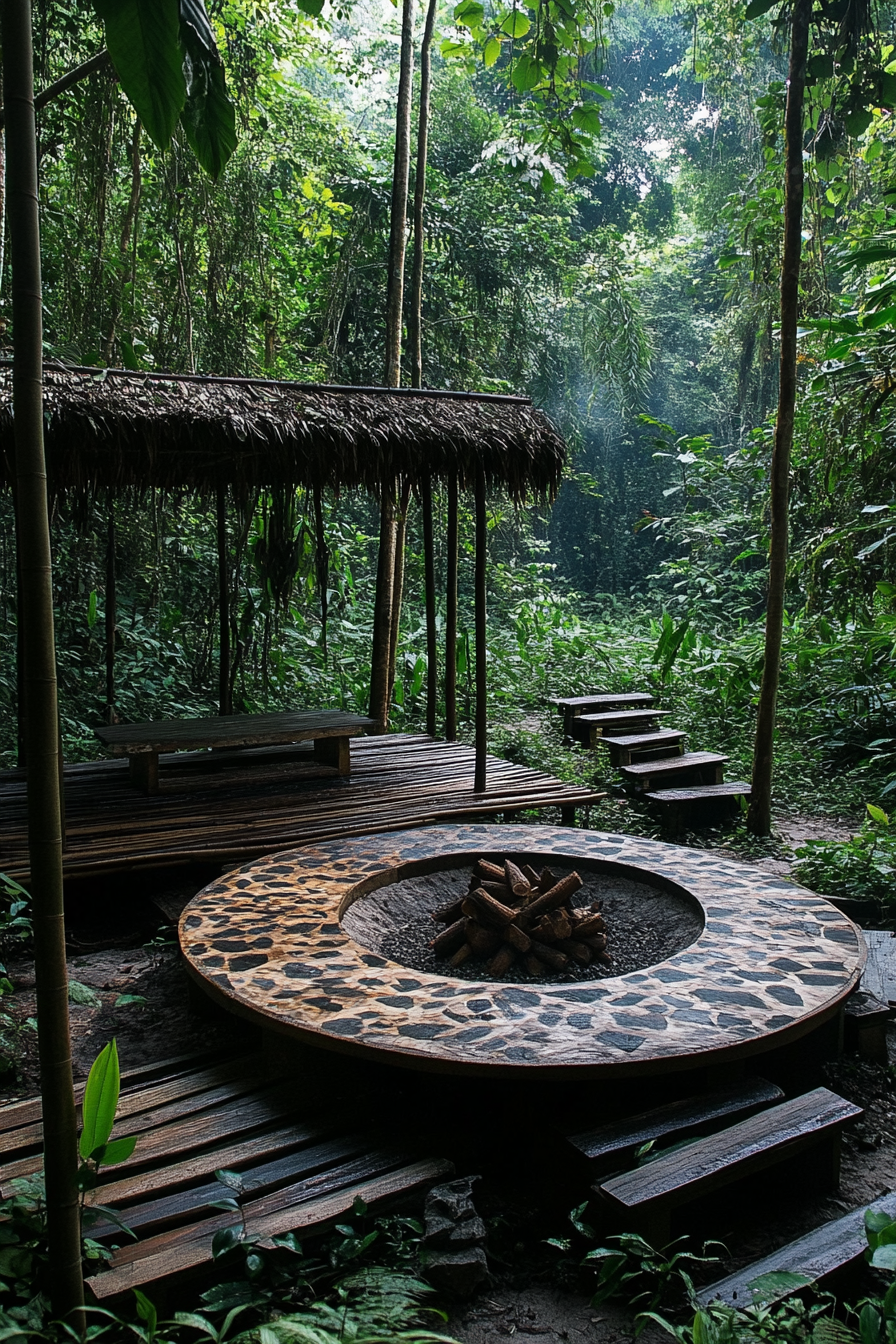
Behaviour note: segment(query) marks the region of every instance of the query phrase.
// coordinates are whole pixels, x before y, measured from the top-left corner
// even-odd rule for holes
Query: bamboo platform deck
[[[132,787],[124,760],[108,760],[65,766],[66,845],[63,867],[67,878],[89,877],[119,870],[172,866],[192,861],[232,862],[314,842],[426,825],[445,820],[559,807],[568,825],[573,808],[597,801],[605,795],[565,784],[550,775],[489,756],[486,793],[473,791],[474,751],[463,744],[436,741],[425,735],[394,734],[353,739],[351,747],[351,776],[340,778],[335,770],[314,762],[309,746],[256,748],[240,752],[186,753],[161,757],[161,792],[149,798]],[[0,870],[22,882],[28,879],[24,771],[0,771]]]

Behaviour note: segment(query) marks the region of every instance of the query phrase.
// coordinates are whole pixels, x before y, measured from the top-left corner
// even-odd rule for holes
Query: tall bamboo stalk
[[[435,575],[432,488],[431,477],[427,477],[420,486],[424,559],[424,574],[427,670],[426,732],[434,738],[437,730],[437,707],[438,683]]]
[[[105,630],[106,714],[106,722],[110,724],[116,722],[115,705],[115,642],[117,619],[116,567],[116,535],[114,505],[114,496],[111,490],[108,497],[105,598],[104,626]]]
[[[390,484],[383,487],[380,508],[380,529],[374,610],[369,715],[379,723],[384,732],[388,726],[390,698],[389,675],[392,617],[392,589],[394,578],[396,535],[395,504],[395,486]]]
[[[407,478],[402,485],[396,527],[392,590],[392,604],[390,624],[389,663],[389,682],[388,699],[391,706],[394,688],[404,584],[405,554],[408,515],[411,493],[411,482]]]
[[[27,800],[49,1256],[49,1283],[55,1313],[70,1316],[76,1328],[82,1326],[83,1288],[77,1172],[77,1129],[72,1077],[63,904],[62,833],[58,770],[59,740],[51,555],[43,433],[41,268],[30,0],[1,0],[0,21],[5,96],[14,355],[13,392],[16,450],[17,520],[20,567],[19,615],[24,624],[25,677],[27,693]]]
[[[324,527],[321,490],[319,485],[315,485],[313,491],[313,502],[315,518],[316,546],[316,572],[321,608],[321,646],[325,667],[328,661],[328,590],[329,554]]]
[[[456,472],[451,472],[448,482],[447,495],[446,562],[446,620],[445,643],[445,736],[447,741],[455,741],[457,736],[457,625],[458,603],[458,485]]]
[[[475,792],[484,792],[486,787],[487,729],[487,681],[486,677],[487,641],[486,585],[487,577],[487,527],[485,474],[480,464],[477,468],[475,488],[475,581],[474,604],[475,640],[475,755],[474,788]]]
[[[231,627],[229,567],[227,532],[227,489],[223,484],[216,487],[216,531],[219,595],[219,714],[223,716],[232,714],[231,643]]]
[[[755,835],[768,835],[771,828],[771,801],[775,726],[783,631],[788,542],[789,480],[797,390],[797,338],[804,182],[803,155],[805,78],[813,0],[793,0],[788,90],[785,113],[785,176],[784,225],[780,295],[780,361],[779,398],[771,463],[769,576],[764,657],[755,739],[750,803],[746,826]]]

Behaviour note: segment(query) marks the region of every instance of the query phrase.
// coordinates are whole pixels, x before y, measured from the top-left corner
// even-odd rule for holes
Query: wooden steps
[[[581,715],[573,720],[573,735],[593,746],[597,745],[603,735],[629,731],[637,732],[653,730],[656,726],[656,720],[669,716],[670,711],[648,709],[646,710],[623,710]]]
[[[667,1244],[671,1233],[670,1224],[672,1211],[731,1183],[813,1148],[825,1148],[827,1161],[818,1166],[820,1178],[835,1187],[839,1179],[839,1138],[844,1125],[862,1115],[862,1109],[822,1087],[805,1094],[781,1103],[716,1133],[668,1152],[641,1167],[613,1177],[593,1187],[617,1220],[622,1219],[657,1247]]]
[[[625,782],[635,791],[643,793],[651,792],[655,786],[677,781],[683,784],[722,784],[722,767],[729,761],[727,756],[711,752],[686,752],[678,756],[634,763],[620,768],[620,772]]]
[[[674,1141],[715,1128],[735,1118],[739,1118],[784,1099],[784,1094],[780,1087],[762,1078],[755,1078],[720,1090],[682,1100],[580,1133],[566,1135],[567,1142],[593,1166],[630,1160],[641,1146],[647,1142]]]
[[[752,786],[741,781],[723,783],[723,768],[729,758],[713,752],[684,750],[685,732],[669,727],[658,727],[658,720],[668,718],[670,711],[655,709],[653,697],[647,692],[633,692],[613,698],[608,692],[553,700],[564,715],[565,736],[587,743],[592,748],[603,745],[609,749],[611,764],[620,771],[625,786],[660,813],[665,828],[677,832],[692,824],[717,822],[737,810],[740,798],[749,798]]]
[[[750,1284],[761,1276],[784,1271],[802,1275],[811,1282],[817,1282],[859,1261],[867,1248],[864,1221],[866,1207],[896,1219],[896,1193],[888,1193],[869,1206],[862,1206],[792,1242],[740,1271],[699,1290],[696,1299],[703,1307],[716,1300],[741,1308],[757,1301],[770,1305],[793,1293],[793,1289],[782,1284],[775,1288],[763,1287],[757,1294],[751,1291]]]
[[[680,730],[660,729],[650,732],[613,736],[603,733],[600,740],[602,745],[606,746],[610,753],[611,765],[618,767],[632,764],[633,758],[658,759],[682,753],[686,733]]]
[[[358,1197],[368,1204],[421,1193],[430,1185],[453,1175],[453,1165],[444,1159],[423,1159],[373,1132],[347,1131],[338,1118],[310,1107],[300,1080],[260,1078],[255,1058],[225,1061],[193,1060],[190,1068],[175,1060],[168,1076],[154,1070],[125,1075],[114,1135],[138,1134],[137,1146],[128,1161],[100,1172],[100,1185],[87,1196],[87,1203],[113,1207],[138,1236],[131,1241],[109,1220],[88,1229],[91,1237],[115,1247],[105,1268],[86,1281],[96,1301],[104,1301],[136,1288],[210,1265],[215,1233],[242,1222],[237,1213],[209,1208],[209,1202],[231,1194],[213,1176],[217,1169],[239,1170],[246,1186],[241,1206],[248,1232],[265,1239],[288,1232],[313,1236],[348,1214]],[[10,1181],[42,1167],[39,1097],[0,1108],[0,1194],[9,1195]]]
[[[564,732],[566,736],[573,736],[573,721],[585,713],[593,713],[615,709],[628,709],[651,706],[654,702],[654,696],[641,692],[616,694],[605,692],[600,692],[590,695],[557,699],[552,702],[557,705],[564,717]]]

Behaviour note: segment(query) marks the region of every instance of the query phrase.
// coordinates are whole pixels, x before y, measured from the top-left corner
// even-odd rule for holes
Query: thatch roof
[[[46,365],[45,370],[46,446],[50,491],[91,493],[102,488],[152,487],[209,491],[222,482],[240,488],[281,484],[341,488],[360,486],[373,490],[402,474],[417,482],[427,471],[440,478],[457,469],[461,486],[471,486],[480,464],[490,486],[505,486],[515,498],[554,497],[566,455],[562,438],[548,418],[525,398],[479,394],[345,387],[248,379],[152,374]],[[9,484],[13,448],[12,375],[9,365],[0,368],[0,443],[3,478]]]

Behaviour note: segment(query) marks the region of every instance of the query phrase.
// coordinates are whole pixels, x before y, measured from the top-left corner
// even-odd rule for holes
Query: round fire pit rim
[[[594,1074],[659,1072],[737,1058],[799,1038],[834,1014],[859,980],[866,955],[858,929],[823,898],[799,886],[713,854],[629,836],[552,827],[496,826],[477,824],[391,832],[310,846],[253,861],[205,888],[184,910],[180,924],[181,944],[191,976],[226,1006],[271,1028],[326,1047],[407,1065],[470,1073],[485,1071]],[[682,886],[704,911],[704,930],[694,943],[655,967],[587,984],[543,982],[535,986],[458,979],[414,971],[364,952],[341,931],[334,908],[372,876],[408,863],[411,855],[526,853],[546,860],[616,859],[628,872],[639,866],[650,876]],[[266,906],[269,917],[317,922],[320,940],[299,980],[281,987],[279,1002],[272,1002],[269,957],[241,953],[266,941],[259,921]],[[774,937],[764,956],[785,961],[801,937],[804,958],[808,926],[794,924],[794,917],[816,920],[814,953],[823,955],[824,974],[807,965],[775,975],[763,1002],[762,973],[737,965],[730,959],[746,926],[771,924]],[[518,1010],[521,994],[552,1001],[547,1006],[574,1033],[558,1046],[559,1032],[527,1031],[538,1011]],[[462,1003],[493,996],[500,1020],[495,1028],[481,1030],[489,1015],[475,1010],[465,1016]],[[434,1011],[437,988],[444,1012],[414,1024],[415,1009]],[[221,896],[241,898],[227,916],[221,914]],[[240,951],[230,960],[216,953],[215,944]],[[294,897],[301,891],[307,914],[297,916]],[[207,918],[210,943],[196,936]],[[837,975],[832,971],[839,948],[842,955]],[[794,973],[809,984],[794,988]],[[414,979],[425,994],[406,988]]]

